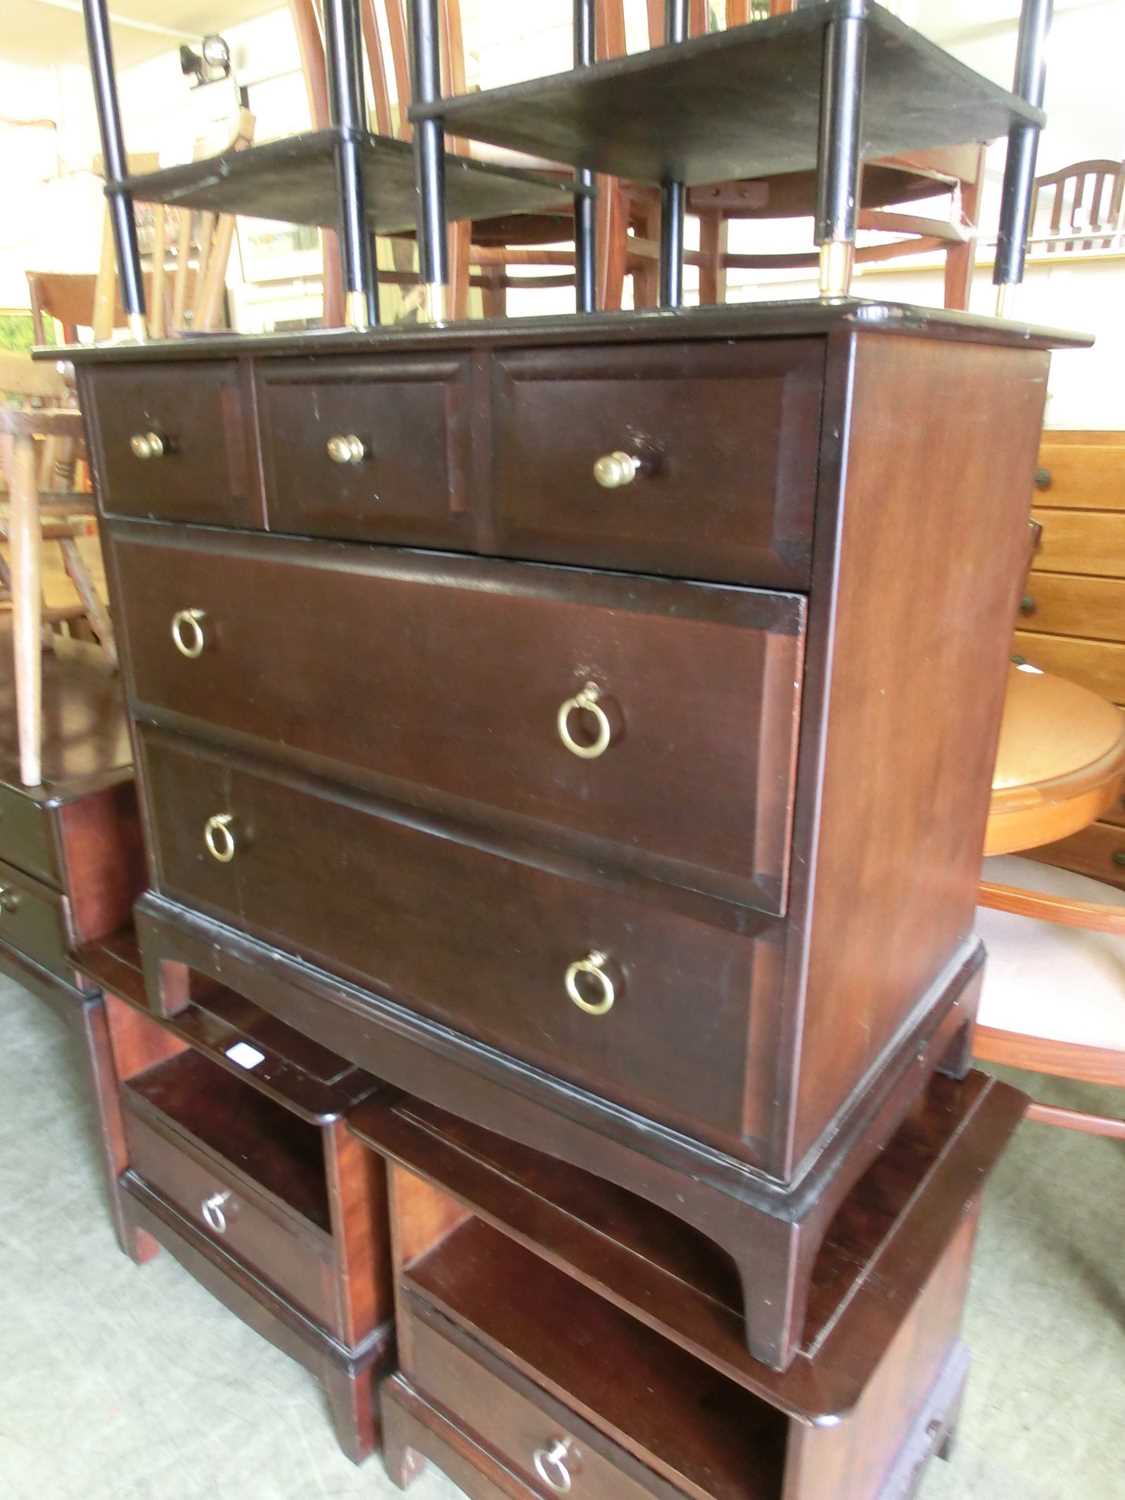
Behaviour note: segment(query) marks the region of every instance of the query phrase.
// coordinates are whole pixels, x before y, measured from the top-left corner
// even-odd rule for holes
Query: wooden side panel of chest
[[[799,1023],[795,1127],[790,1162],[801,1161],[846,1095],[879,1061],[900,1026],[972,933],[976,886],[1004,691],[1008,633],[1022,587],[1030,493],[1046,387],[1046,353],[860,334],[854,339],[848,413],[836,416],[848,433],[839,473],[839,500],[821,493],[811,613],[791,909],[807,934],[807,961],[794,935],[792,1017]],[[808,716],[819,708],[819,727],[811,734]]]

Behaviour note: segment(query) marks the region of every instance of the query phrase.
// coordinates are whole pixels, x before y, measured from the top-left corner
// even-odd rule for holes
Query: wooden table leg
[[[38,496],[34,441],[30,435],[13,435],[9,476],[11,496],[11,517],[10,528],[14,657],[21,782],[30,787],[41,783],[41,595]]]

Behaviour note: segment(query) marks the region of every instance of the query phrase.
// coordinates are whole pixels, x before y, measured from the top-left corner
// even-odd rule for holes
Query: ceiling
[[[109,0],[112,39],[117,67],[126,67],[177,48],[183,41],[197,42],[204,35],[217,32],[282,6],[285,0]],[[0,60],[37,65],[85,62],[86,52],[81,0],[3,0],[3,28],[0,37]]]

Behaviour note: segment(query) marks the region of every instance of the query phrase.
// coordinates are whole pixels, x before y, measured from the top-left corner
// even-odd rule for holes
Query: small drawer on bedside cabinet
[[[48,811],[41,802],[14,787],[0,786],[0,847],[5,861],[43,880],[57,885],[60,879],[57,860],[53,845]]]
[[[506,353],[495,358],[493,388],[494,502],[501,551],[515,556],[800,589],[808,586],[824,363],[824,342],[808,339],[734,344],[657,345]]]
[[[469,546],[472,520],[469,491],[468,359],[416,356],[401,359],[264,362],[257,373],[269,520],[273,531],[421,545]]]
[[[72,984],[87,988],[86,983],[78,979],[67,955],[69,943],[63,897],[56,891],[9,865],[0,862],[0,940],[20,954]]]
[[[129,1169],[200,1226],[216,1241],[328,1328],[338,1320],[334,1299],[333,1252],[318,1132],[199,1054],[190,1051],[178,1054],[127,1083],[121,1090]]]
[[[99,502],[106,513],[233,526],[261,525],[261,514],[252,490],[251,438],[238,368],[234,361],[103,367],[85,374],[85,398],[91,413],[99,461]]]

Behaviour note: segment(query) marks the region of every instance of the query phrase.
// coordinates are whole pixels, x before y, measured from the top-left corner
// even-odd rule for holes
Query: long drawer
[[[695,899],[743,932],[658,905],[651,886],[629,890],[453,837],[449,828],[372,807],[326,785],[303,784],[149,729],[141,735],[143,769],[160,890],[528,1062],[672,1124],[682,1124],[747,1156],[744,1138],[762,1136],[768,1091],[777,966],[776,921]]]
[[[584,856],[781,914],[785,903],[806,603],[799,595],[371,548],[189,532],[169,541],[165,528],[116,527],[114,548],[134,699],[143,715],[161,711],[176,726],[234,732],[279,755],[420,805],[469,813],[487,824],[562,843]]]
[[[131,1169],[243,1262],[261,1274],[323,1325],[330,1327],[336,1322],[332,1254],[329,1238],[297,1227],[292,1217],[280,1213],[243,1178],[236,1179],[218,1156],[213,1157],[191,1146],[128,1085],[121,1091],[128,1158]]]

